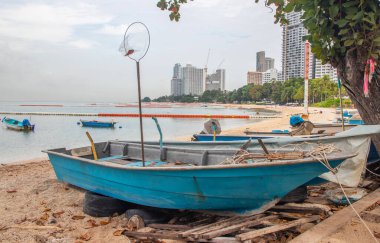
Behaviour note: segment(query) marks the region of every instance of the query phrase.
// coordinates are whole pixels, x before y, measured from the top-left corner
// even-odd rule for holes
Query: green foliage
[[[144,97],[142,100],[142,102],[151,102],[151,101],[150,97]]]
[[[248,84],[236,90],[231,91],[209,90],[205,91],[197,100],[192,95],[175,96],[163,96],[153,100],[154,102],[204,102],[211,103],[215,102],[220,103],[240,103],[270,101],[277,104],[296,103],[302,103],[304,98],[304,82],[302,78],[294,78],[283,82],[276,81],[260,85]],[[318,79],[309,80],[309,103],[315,103],[320,102],[337,96],[338,94],[337,84],[330,80],[328,76]]]
[[[314,103],[313,106],[316,107],[323,107],[327,108],[334,107],[338,107],[340,106],[340,102],[339,98],[330,98],[326,100],[318,103]],[[351,100],[347,99],[343,99],[343,107],[350,107],[352,103],[351,104]]]

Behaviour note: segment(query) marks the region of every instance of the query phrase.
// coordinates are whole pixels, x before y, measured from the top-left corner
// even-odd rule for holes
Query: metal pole
[[[309,96],[308,95],[308,84],[309,66],[309,55],[310,45],[308,41],[306,41],[305,44],[305,54],[304,67],[305,71],[304,76],[304,115],[305,113],[308,117],[308,105],[309,107],[308,100]]]
[[[140,129],[141,147],[141,151],[142,161],[143,167],[145,167],[145,163],[144,148],[143,128],[142,117],[141,97],[140,77],[140,70],[139,63],[137,60],[136,64],[137,68],[138,90],[138,95],[139,113]]]
[[[339,93],[340,105],[341,112],[342,126],[342,130],[345,131],[344,117],[343,112],[342,98],[341,93],[341,83],[339,78],[338,80],[338,89]]]

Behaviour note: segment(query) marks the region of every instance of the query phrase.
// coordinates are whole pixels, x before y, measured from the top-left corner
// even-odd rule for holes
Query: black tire
[[[130,218],[135,215],[137,215],[141,217],[146,225],[152,224],[155,223],[163,223],[167,222],[171,219],[172,215],[169,211],[162,210],[162,209],[151,208],[147,208],[143,207],[145,208],[135,209],[128,209],[125,213],[125,217],[129,219]]]
[[[280,203],[289,203],[302,202],[306,200],[308,195],[306,186],[301,186],[293,190],[283,197],[280,201]]]
[[[135,208],[137,206],[131,203],[110,197],[102,195],[87,191],[84,198],[83,212],[88,215],[95,217],[107,217],[112,216],[116,213],[119,215],[123,214],[127,210],[131,208]]]

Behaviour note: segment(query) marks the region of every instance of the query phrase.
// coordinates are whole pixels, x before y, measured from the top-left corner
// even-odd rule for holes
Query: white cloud
[[[0,9],[0,36],[10,37],[30,41],[45,41],[53,43],[59,43],[67,41],[71,39],[76,28],[82,25],[89,25],[104,24],[111,21],[112,17],[101,13],[96,6],[87,4],[77,4],[74,6],[35,4],[24,4],[22,5],[13,5]]]
[[[128,24],[116,25],[107,25],[109,24],[105,25],[100,29],[96,32],[99,33],[109,35],[121,36],[125,33],[126,29],[128,26]]]
[[[81,39],[77,40],[68,42],[69,45],[80,49],[89,49],[98,44],[98,43],[91,41],[83,39]]]
[[[250,0],[244,1],[246,2],[241,2],[241,0],[238,4],[236,1],[226,0],[209,0],[205,1],[194,1],[194,3],[190,2],[191,7],[195,9],[203,9],[207,11],[211,9],[215,12],[219,11],[219,12],[223,13],[223,16],[227,18],[231,18],[238,17],[246,8],[251,7],[255,4],[254,1]]]

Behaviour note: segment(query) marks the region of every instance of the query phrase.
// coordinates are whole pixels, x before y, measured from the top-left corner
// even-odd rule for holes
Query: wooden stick
[[[271,215],[266,217],[254,220],[251,220],[237,224],[218,230],[212,231],[201,236],[201,238],[207,239],[211,239],[216,237],[221,236],[232,233],[238,231],[243,227],[252,227],[258,225],[259,225],[265,221],[272,219],[278,218],[278,216],[276,215]]]
[[[215,226],[210,227],[191,233],[190,236],[195,238],[199,238],[203,235],[210,232],[215,231],[222,229],[222,230],[226,228],[227,227],[239,224],[245,222],[253,220],[255,220],[264,216],[263,214],[258,214],[260,215],[255,215],[248,217],[242,217],[225,222]]]
[[[33,225],[29,226],[16,225],[12,225],[12,226],[1,228],[0,229],[1,230],[6,230],[12,228],[20,229],[24,229],[29,230],[27,229],[38,230],[62,230],[62,228],[55,226],[37,226]]]
[[[329,210],[319,207],[311,205],[309,206],[305,206],[287,205],[276,205],[270,209],[270,211],[281,212],[305,213],[317,214],[326,213],[331,210]]]
[[[182,225],[166,224],[150,224],[147,226],[153,228],[157,229],[174,230],[187,230],[191,229],[191,227],[187,225]]]
[[[211,224],[205,225],[195,228],[189,230],[184,232],[180,233],[180,236],[185,237],[189,236],[191,233],[204,229],[214,226],[219,225],[225,222],[230,222],[228,221],[234,220],[240,218],[239,216],[235,216],[230,218],[229,218],[219,221],[216,222]]]
[[[230,220],[225,221],[219,224],[213,226],[209,225],[206,225],[208,226],[204,228],[195,232],[191,233],[190,236],[194,238],[199,238],[200,235],[203,234],[226,227],[233,225],[238,224],[245,221],[249,220],[253,220],[265,216],[262,214],[257,214],[259,215],[255,215],[247,217],[230,218]]]
[[[258,139],[258,141],[260,145],[266,154],[269,154],[269,152],[266,147],[262,140],[263,139]]]
[[[265,228],[237,235],[236,238],[241,241],[249,240],[254,238],[268,234],[273,233],[287,229],[303,224],[319,220],[321,218],[318,216],[313,216],[309,218],[304,218],[286,223],[285,224],[277,225],[270,227]]]
[[[166,239],[181,240],[182,238],[177,235],[179,234],[175,233],[167,233],[169,232],[161,233],[143,232],[130,231],[126,231],[122,233],[124,234],[122,235],[129,236],[138,238],[142,238],[142,237],[150,239]]]

